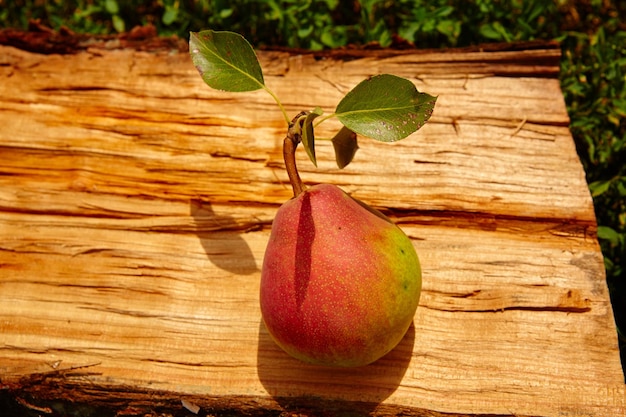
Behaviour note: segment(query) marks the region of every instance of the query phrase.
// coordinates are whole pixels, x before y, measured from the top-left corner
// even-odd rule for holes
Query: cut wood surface
[[[349,412],[377,415],[619,416],[625,413],[624,381],[591,200],[568,126],[569,122],[558,81],[559,49],[551,45],[531,49],[426,51],[354,50],[315,54],[278,51],[258,52],[267,84],[284,102],[290,115],[319,105],[329,114],[344,94],[370,74],[391,73],[411,79],[420,90],[439,97],[430,123],[405,140],[391,144],[362,139],[354,162],[342,171],[335,167],[331,143],[318,140],[316,169],[301,149],[298,153],[299,170],[306,184],[333,183],[389,215],[411,238],[423,265],[423,290],[413,327],[395,350],[371,366],[352,369],[331,369],[299,363],[277,348],[262,324],[258,303],[260,269],[276,209],[292,196],[281,154],[286,125],[272,98],[264,92],[223,93],[204,85],[186,52],[175,49],[145,51],[97,42],[70,55],[40,54],[0,45],[0,389],[43,415],[56,413],[51,401],[87,402],[126,415],[197,413],[201,414],[316,415]],[[337,122],[321,125],[317,137],[330,136]]]

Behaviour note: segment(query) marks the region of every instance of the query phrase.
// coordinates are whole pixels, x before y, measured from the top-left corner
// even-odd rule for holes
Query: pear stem
[[[283,143],[283,155],[286,169],[293,191],[295,197],[302,193],[306,188],[299,175],[297,168],[295,154],[297,146],[301,141],[302,121],[302,116],[306,115],[307,112],[301,112],[290,122],[287,134]]]

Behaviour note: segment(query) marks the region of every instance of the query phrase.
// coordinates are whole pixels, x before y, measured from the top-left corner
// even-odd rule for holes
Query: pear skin
[[[409,238],[383,214],[350,196],[334,185],[322,184],[307,189],[279,209],[274,221],[263,264],[260,291],[260,305],[265,326],[276,343],[291,356],[313,364],[348,367],[362,366],[374,362],[392,350],[401,340],[412,322],[419,300],[421,288],[421,270],[418,257]]]

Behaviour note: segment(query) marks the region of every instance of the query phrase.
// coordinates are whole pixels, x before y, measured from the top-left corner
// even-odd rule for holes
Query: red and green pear
[[[260,292],[260,303],[264,323],[274,341],[291,356],[309,363],[332,366],[352,367],[370,364],[391,351],[401,340],[411,324],[418,304],[421,288],[421,270],[418,257],[409,238],[387,217],[350,196],[334,185],[322,184],[306,189],[287,202],[279,209],[274,221],[263,264]]]

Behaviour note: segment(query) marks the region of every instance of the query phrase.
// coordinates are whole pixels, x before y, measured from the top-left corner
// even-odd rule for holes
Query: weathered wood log
[[[318,105],[331,112],[342,96],[366,76],[385,72],[411,78],[419,89],[440,97],[431,120],[421,131],[394,145],[362,140],[354,162],[343,171],[335,168],[331,144],[318,141],[318,170],[299,152],[300,173],[306,183],[332,182],[392,217],[412,239],[424,266],[424,289],[412,328],[397,349],[373,365],[355,369],[326,369],[297,362],[274,345],[262,324],[258,304],[260,268],[274,213],[291,195],[280,148],[287,128],[270,96],[262,92],[235,94],[213,91],[203,84],[185,51],[120,48],[111,43],[94,43],[68,55],[44,55],[0,45],[0,388],[19,403],[45,414],[57,414],[57,400],[90,404],[123,415],[194,412],[202,414],[332,414],[348,410],[375,415],[421,415],[610,416],[625,415],[625,389],[591,200],[568,127],[569,122],[557,79],[560,50],[548,44],[534,49],[427,51],[336,51],[328,53],[258,52],[268,83],[293,114]],[[318,136],[329,136],[338,124],[321,125]]]

